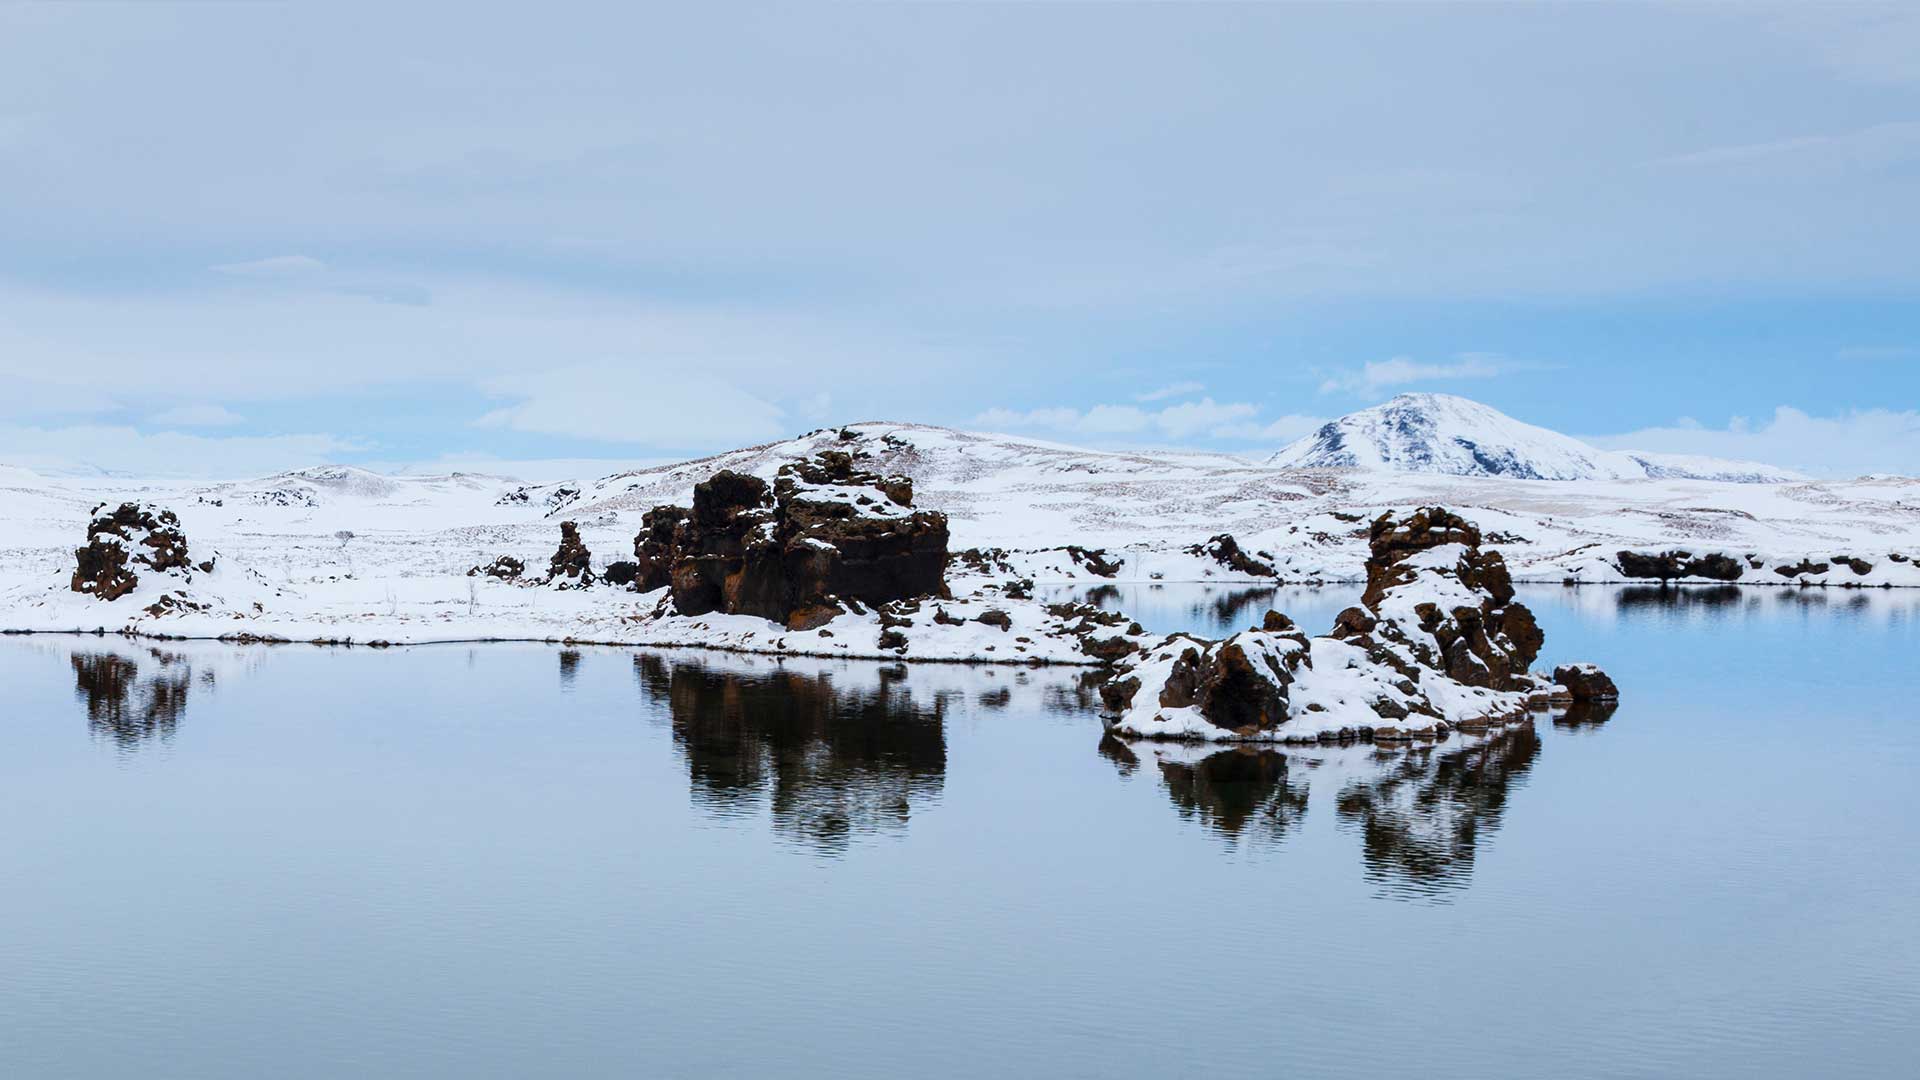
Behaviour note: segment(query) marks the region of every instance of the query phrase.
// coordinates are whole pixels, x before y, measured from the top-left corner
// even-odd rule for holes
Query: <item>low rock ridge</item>
[[[1697,548],[1663,549],[1622,549],[1610,553],[1589,551],[1574,553],[1555,562],[1562,568],[1562,580],[1570,584],[1586,581],[1656,580],[1662,583],[1829,586],[1846,588],[1885,587],[1909,583],[1914,557],[1896,550],[1879,555],[1862,555],[1856,551],[1834,550],[1782,554],[1745,550],[1705,550]]]
[[[1401,515],[1384,514],[1371,524],[1366,588],[1361,605],[1342,611],[1329,635],[1310,638],[1281,613],[1269,612],[1261,626],[1215,642],[1176,634],[1119,663],[1100,691],[1112,729],[1121,735],[1220,741],[1321,741],[1355,738],[1389,741],[1440,736],[1454,729],[1477,731],[1530,719],[1530,699],[1547,697],[1547,684],[1529,671],[1545,640],[1531,611],[1515,600],[1512,580],[1500,552],[1482,549],[1479,529],[1445,508],[1429,507]],[[1565,669],[1595,698],[1603,697],[1598,668]]]

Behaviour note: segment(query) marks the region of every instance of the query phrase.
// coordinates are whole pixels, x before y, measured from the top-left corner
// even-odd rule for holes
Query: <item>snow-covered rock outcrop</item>
[[[172,511],[145,504],[128,502],[108,511],[105,503],[96,508],[87,530],[87,544],[75,550],[75,568],[70,580],[70,590],[110,602],[133,592],[139,586],[141,570],[190,582],[194,569],[209,574],[215,566],[213,557],[194,564],[180,521]]]
[[[849,451],[824,451],[811,458],[782,466],[771,489],[757,476],[722,470],[695,487],[691,510],[667,505],[650,510],[634,543],[637,590],[668,586],[676,614],[693,616],[717,612],[758,616],[794,629],[816,628],[852,608],[947,595],[948,526],[944,514],[914,509],[912,481],[865,471]]]
[[[1270,611],[1263,625],[1217,642],[1176,634],[1120,665],[1101,690],[1114,730],[1120,734],[1153,738],[1300,742],[1352,737],[1388,740],[1439,735],[1456,728],[1473,731],[1527,719],[1529,698],[1543,687],[1528,673],[1544,639],[1529,609],[1515,601],[1512,581],[1500,553],[1482,549],[1479,530],[1444,508],[1426,508],[1402,516],[1384,515],[1372,524],[1368,584],[1361,606],[1342,611],[1330,636],[1309,638],[1283,615]]]

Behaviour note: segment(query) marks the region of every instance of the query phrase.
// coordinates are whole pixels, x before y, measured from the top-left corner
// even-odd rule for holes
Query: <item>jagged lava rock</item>
[[[525,565],[522,560],[502,554],[484,567],[476,566],[468,571],[468,576],[484,575],[495,579],[508,581],[517,580],[524,573]]]
[[[1250,557],[1231,534],[1224,533],[1213,536],[1203,545],[1193,545],[1186,549],[1189,554],[1210,557],[1229,569],[1251,577],[1276,577],[1277,573],[1273,566]]]
[[[633,541],[636,571],[633,587],[638,591],[646,592],[670,585],[676,533],[689,516],[687,508],[663,504],[648,511],[642,517],[642,528]]]
[[[561,542],[550,560],[549,582],[560,588],[591,586],[596,581],[591,564],[592,556],[580,536],[577,523],[573,521],[561,522]]]
[[[885,477],[859,469],[852,453],[825,450],[813,458],[782,466],[771,489],[758,477],[723,470],[695,487],[692,510],[666,506],[648,512],[635,542],[637,589],[658,588],[663,577],[671,587],[675,609],[684,616],[719,612],[754,615],[798,629],[814,628],[841,613],[845,602],[876,605],[917,597],[946,595],[947,521],[942,513],[912,510],[912,484],[903,477]]]
[[[883,477],[856,470],[850,454],[824,451],[813,459],[783,466],[775,482],[779,519],[778,532],[790,556],[798,548],[806,557],[788,560],[791,591],[796,606],[816,597],[839,596],[871,604],[944,593],[949,533],[945,514],[912,510],[912,484],[903,477]],[[885,497],[876,500],[869,491],[877,491]]]
[[[102,600],[113,600],[132,592],[139,583],[138,567],[161,573],[188,573],[195,568],[179,520],[172,511],[130,501],[105,514],[106,503],[96,507],[88,528],[86,546],[75,549],[76,568],[69,583],[72,591],[90,594]],[[196,567],[205,573],[212,570],[216,560],[209,558]]]
[[[1503,557],[1496,551],[1482,551],[1480,531],[1460,515],[1432,506],[1399,518],[1385,513],[1371,525],[1367,585],[1361,601],[1378,625],[1356,634],[1350,620],[1342,619],[1333,636],[1343,639],[1372,636],[1405,648],[1420,666],[1439,670],[1458,683],[1503,691],[1523,689],[1522,679],[1545,641],[1531,610],[1514,600],[1513,583]]]

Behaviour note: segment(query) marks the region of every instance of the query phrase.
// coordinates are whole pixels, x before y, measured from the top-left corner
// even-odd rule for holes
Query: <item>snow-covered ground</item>
[[[660,503],[688,503],[693,485],[723,467],[771,478],[780,465],[828,448],[866,451],[876,471],[912,476],[916,506],[948,514],[955,548],[1005,548],[993,577],[1051,582],[1308,582],[1358,579],[1365,559],[1367,522],[1385,510],[1427,504],[1449,505],[1477,524],[1522,581],[1622,581],[1618,552],[1724,554],[1741,565],[1740,585],[1920,586],[1920,480],[1890,477],[1781,483],[1609,477],[1561,481],[1360,469],[1287,469],[1223,454],[1092,451],[1033,440],[906,424],[866,423],[665,467],[541,487],[485,475],[387,476],[330,466],[263,479],[202,486],[48,477],[0,466],[0,629],[116,629],[135,623],[168,583],[144,583],[133,595],[107,604],[67,590],[74,555],[94,505],[137,498],[177,511],[196,556],[218,551],[219,568],[195,583],[215,609],[144,621],[156,632],[400,641],[517,637],[821,650],[833,655],[872,655],[870,630],[807,642],[758,620],[716,615],[668,626],[645,623],[658,598],[612,589],[565,591],[518,586],[466,573],[504,553],[527,561],[530,575],[544,571],[562,520],[576,520],[597,564],[630,557],[642,513]],[[986,579],[962,587],[954,617],[972,617],[998,604],[1013,617],[1010,632],[987,626],[929,631],[909,649],[916,658],[1070,659],[1037,637],[1043,610],[979,591]],[[1259,573],[1189,549],[1230,533]],[[1104,548],[1106,566],[1084,554]]]

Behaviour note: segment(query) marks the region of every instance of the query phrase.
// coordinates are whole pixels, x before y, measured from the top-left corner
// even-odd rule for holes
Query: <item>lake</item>
[[[1599,661],[1623,687],[1619,710],[1406,750],[1164,748],[1106,740],[1079,672],[504,645],[375,650],[30,636],[0,640],[9,704],[0,745],[0,1075],[19,1077],[1029,1076],[1880,1077],[1910,1073],[1920,1020],[1919,594],[1879,591],[1525,587],[1549,637],[1542,661]],[[1321,630],[1353,592],[1135,586],[1096,595],[1158,630],[1239,628],[1276,605]]]

